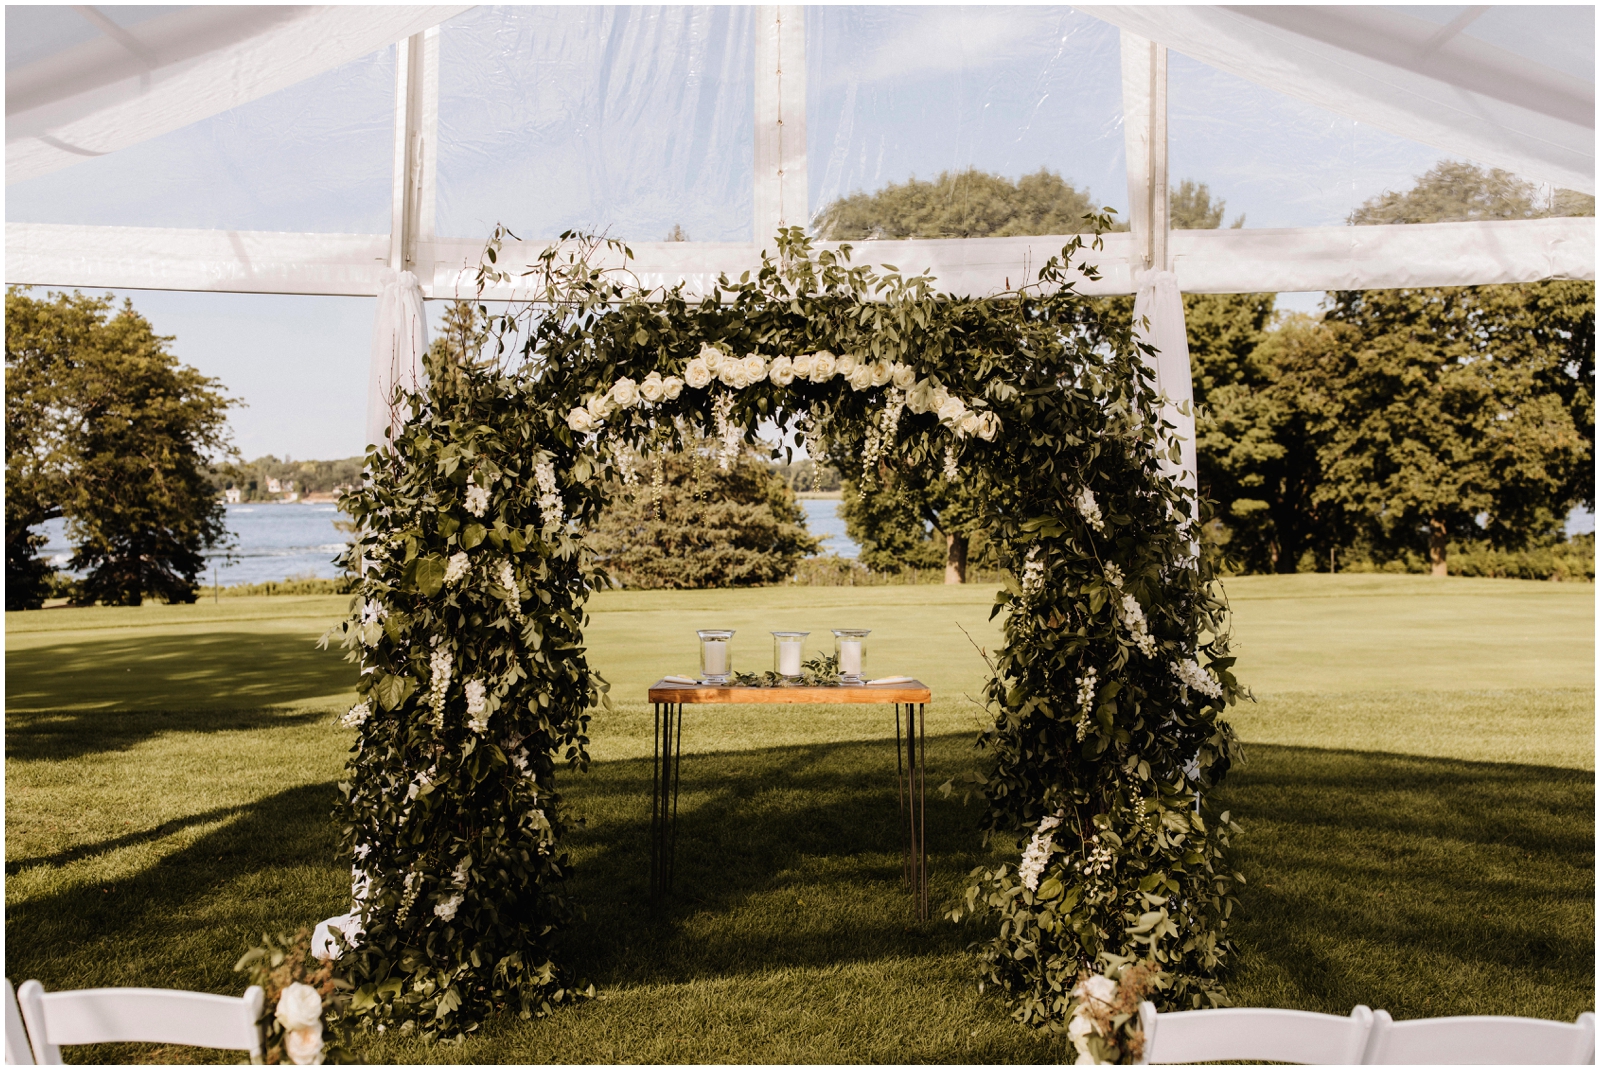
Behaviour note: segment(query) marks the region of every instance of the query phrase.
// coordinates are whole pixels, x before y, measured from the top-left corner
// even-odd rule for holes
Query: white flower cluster
[[[716,400],[713,406],[713,416],[716,436],[718,440],[718,466],[723,471],[728,471],[738,456],[743,439],[743,428],[734,423],[732,419],[733,397],[725,395]]]
[[[1033,835],[1018,867],[1018,873],[1022,883],[1030,891],[1036,891],[1042,874],[1048,861],[1050,849],[1053,844],[1053,830],[1062,823],[1062,814],[1044,817]]]
[[[862,497],[875,481],[877,464],[884,447],[897,441],[899,419],[904,409],[906,400],[904,392],[897,387],[891,387],[887,394],[885,407],[877,420],[869,425],[862,453]]]
[[[468,554],[464,551],[459,551],[451,556],[447,561],[443,582],[447,585],[455,584],[464,578],[468,572],[469,560]]]
[[[1040,557],[1040,548],[1036,543],[1030,550],[1026,558],[1021,578],[1021,585],[1025,596],[1031,598],[1039,594],[1043,587],[1044,575],[1044,565]]]
[[[1079,865],[1082,872],[1088,877],[1092,878],[1111,871],[1115,858],[1115,853],[1111,847],[1100,842],[1097,834],[1090,837],[1090,843],[1094,845],[1087,856]]]
[[[371,715],[371,707],[369,702],[363,702],[352,707],[341,717],[340,724],[344,727],[361,727]]]
[[[600,426],[614,410],[633,408],[642,402],[652,404],[677,398],[685,385],[684,380],[674,376],[663,377],[657,372],[652,371],[639,383],[628,377],[620,377],[606,392],[592,396],[584,404],[569,411],[567,421],[569,428],[578,433],[588,433]]]
[[[521,619],[520,598],[513,563],[509,559],[501,562],[497,577],[498,584],[506,590],[511,614],[514,619]]]
[[[1169,664],[1173,674],[1180,682],[1184,690],[1182,700],[1187,703],[1187,690],[1192,689],[1213,699],[1222,698],[1223,692],[1222,685],[1193,659],[1182,659]]]
[[[1104,522],[1102,514],[1092,491],[1084,487],[1075,498],[1075,504],[1078,510],[1090,527],[1099,532],[1104,532]]]
[[[1153,657],[1156,652],[1155,641],[1148,629],[1148,624],[1141,606],[1136,597],[1130,593],[1124,593],[1119,610],[1119,614],[1133,644],[1147,657]]]
[[[960,470],[958,466],[958,454],[955,446],[951,445],[946,448],[944,456],[943,469],[943,477],[948,482],[958,482],[960,478]]]
[[[488,729],[488,720],[486,686],[482,680],[474,678],[466,682],[464,686],[467,707],[468,725],[474,733],[481,735]]]
[[[1113,587],[1119,589],[1123,586],[1125,577],[1119,565],[1113,562],[1107,562],[1103,570],[1106,581]]]
[[[631,448],[623,447],[616,451],[615,459],[623,486],[632,486],[638,483],[638,464],[640,459]]]
[[[442,730],[443,726],[444,706],[453,670],[452,658],[448,649],[437,643],[430,656],[431,689],[431,701],[436,727]]]
[[[323,1045],[322,999],[316,988],[296,981],[283,989],[275,1009],[275,1019],[285,1031],[285,1053],[293,1065],[319,1065],[323,1060]]]
[[[489,495],[488,488],[475,483],[469,483],[466,490],[464,503],[466,510],[474,516],[481,517],[485,515],[489,502]]]
[[[1072,990],[1071,995],[1076,1002],[1067,1031],[1077,1052],[1077,1064],[1091,1064],[1097,1061],[1088,1044],[1088,1037],[1092,1035],[1106,1036],[1102,1022],[1109,1018],[1110,1009],[1118,997],[1119,987],[1117,982],[1103,975],[1095,974],[1085,978]]]
[[[434,914],[439,918],[447,922],[452,920],[464,900],[464,896],[459,892],[455,892],[450,898],[434,906]]]
[[[1077,698],[1078,714],[1077,740],[1081,742],[1086,737],[1098,684],[1097,670],[1092,666],[1086,674],[1077,680],[1078,689]]]
[[[564,504],[557,485],[553,465],[548,460],[535,465],[534,472],[535,480],[540,492],[537,500],[546,533],[560,526],[564,518]]]

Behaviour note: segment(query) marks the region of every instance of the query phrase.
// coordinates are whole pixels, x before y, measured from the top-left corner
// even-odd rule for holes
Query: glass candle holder
[[[810,632],[796,631],[773,631],[774,645],[774,672],[787,679],[795,679],[800,677],[802,671],[803,649],[804,641]]]
[[[838,663],[839,674],[843,682],[857,684],[864,682],[865,639],[870,633],[871,629],[832,629],[835,640],[835,651]]]
[[[731,677],[731,639],[736,632],[732,630],[709,629],[696,631],[700,641],[701,682],[715,684],[727,684]]]

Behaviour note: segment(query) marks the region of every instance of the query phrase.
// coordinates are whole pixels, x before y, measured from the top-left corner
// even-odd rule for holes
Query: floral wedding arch
[[[1075,239],[1024,288],[990,298],[936,294],[926,279],[849,265],[849,250],[816,253],[797,227],[780,233],[780,259],[694,303],[677,291],[647,293],[589,265],[599,242],[567,238],[519,276],[497,267],[498,233],[479,270],[479,286],[530,285],[530,300],[495,319],[490,342],[472,359],[430,358],[428,390],[396,397],[409,417],[368,457],[370,481],[343,501],[360,527],[346,562],[362,576],[342,640],[361,670],[359,703],[346,718],[359,729],[343,790],[344,841],[356,867],[355,910],[333,922],[357,1013],[450,1035],[473,1028],[491,1006],[536,1016],[575,994],[552,941],[570,914],[558,765],[585,768],[589,712],[604,705],[606,686],[584,652],[585,597],[607,581],[582,537],[612,492],[659,494],[661,453],[712,437],[716,463],[727,465],[764,420],[819,442],[857,442],[863,480],[935,467],[978,488],[1007,580],[996,600],[1005,635],[988,680],[984,836],[1014,839],[1022,854],[975,873],[953,916],[980,915],[993,934],[980,953],[982,973],[1009,993],[1020,1021],[1062,1028],[1078,972],[1114,958],[1152,960],[1164,974],[1169,1005],[1203,1006],[1220,998],[1236,876],[1226,866],[1230,818],[1212,813],[1206,795],[1228,770],[1233,736],[1220,715],[1237,696],[1220,589],[1198,545],[1194,493],[1173,475],[1180,449],[1153,385],[1150,351],[1119,318],[1076,291],[1076,280],[1096,278]]]

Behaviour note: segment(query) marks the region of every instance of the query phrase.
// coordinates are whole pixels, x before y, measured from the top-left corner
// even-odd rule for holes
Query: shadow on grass
[[[1241,1003],[1346,1012],[1357,1002],[1385,1008],[1398,1018],[1450,1014],[1519,1014],[1569,1020],[1594,1006],[1594,779],[1591,773],[1556,768],[1256,745],[1217,797],[1243,826],[1236,861],[1247,876],[1236,933],[1244,963],[1231,987]]]
[[[279,932],[309,925],[348,906],[349,870],[336,861],[337,832],[330,814],[337,793],[332,781],[292,788],[235,810],[220,810],[170,824],[183,827],[236,815],[235,819],[136,874],[107,884],[64,869],[51,889],[22,902],[8,901],[6,912],[6,969],[13,979],[39,978],[48,990],[101,985],[134,985],[235,993],[244,987],[230,968],[239,955],[258,943],[262,931]],[[99,844],[94,850],[112,850],[150,836]]]
[[[600,984],[674,982],[795,967],[817,967],[957,949],[978,934],[937,920],[979,856],[978,807],[939,797],[936,784],[970,762],[971,738],[963,735],[928,740],[930,782],[926,819],[933,921],[915,922],[909,888],[904,883],[893,741],[826,744],[683,756],[674,894],[658,914],[648,904],[650,761],[610,761],[569,784],[572,805],[587,821],[572,839],[577,870],[573,890],[588,915],[569,935],[575,969]]]
[[[259,729],[305,725],[329,718],[327,710],[283,710],[279,709],[119,711],[117,710],[6,711],[6,761],[68,761],[85,755],[131,748],[157,735],[169,733],[205,733],[250,731]]]
[[[354,689],[355,671],[337,649],[317,650],[314,638],[301,633],[262,631],[222,631],[187,635],[140,635],[12,650],[5,655],[7,711],[80,709],[120,710],[245,708],[292,702]]]

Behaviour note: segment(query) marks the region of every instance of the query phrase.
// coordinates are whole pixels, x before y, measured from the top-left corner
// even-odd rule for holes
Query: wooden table
[[[925,706],[931,699],[931,691],[917,680],[878,685],[761,688],[678,683],[662,679],[648,689],[648,698],[655,710],[655,748],[652,785],[650,894],[653,904],[659,906],[671,891],[674,870],[683,706],[710,704],[894,704],[896,720],[897,775],[904,876],[911,889],[916,917],[926,921],[929,911],[925,832]],[[905,745],[902,749],[901,714],[903,706],[906,720]]]

